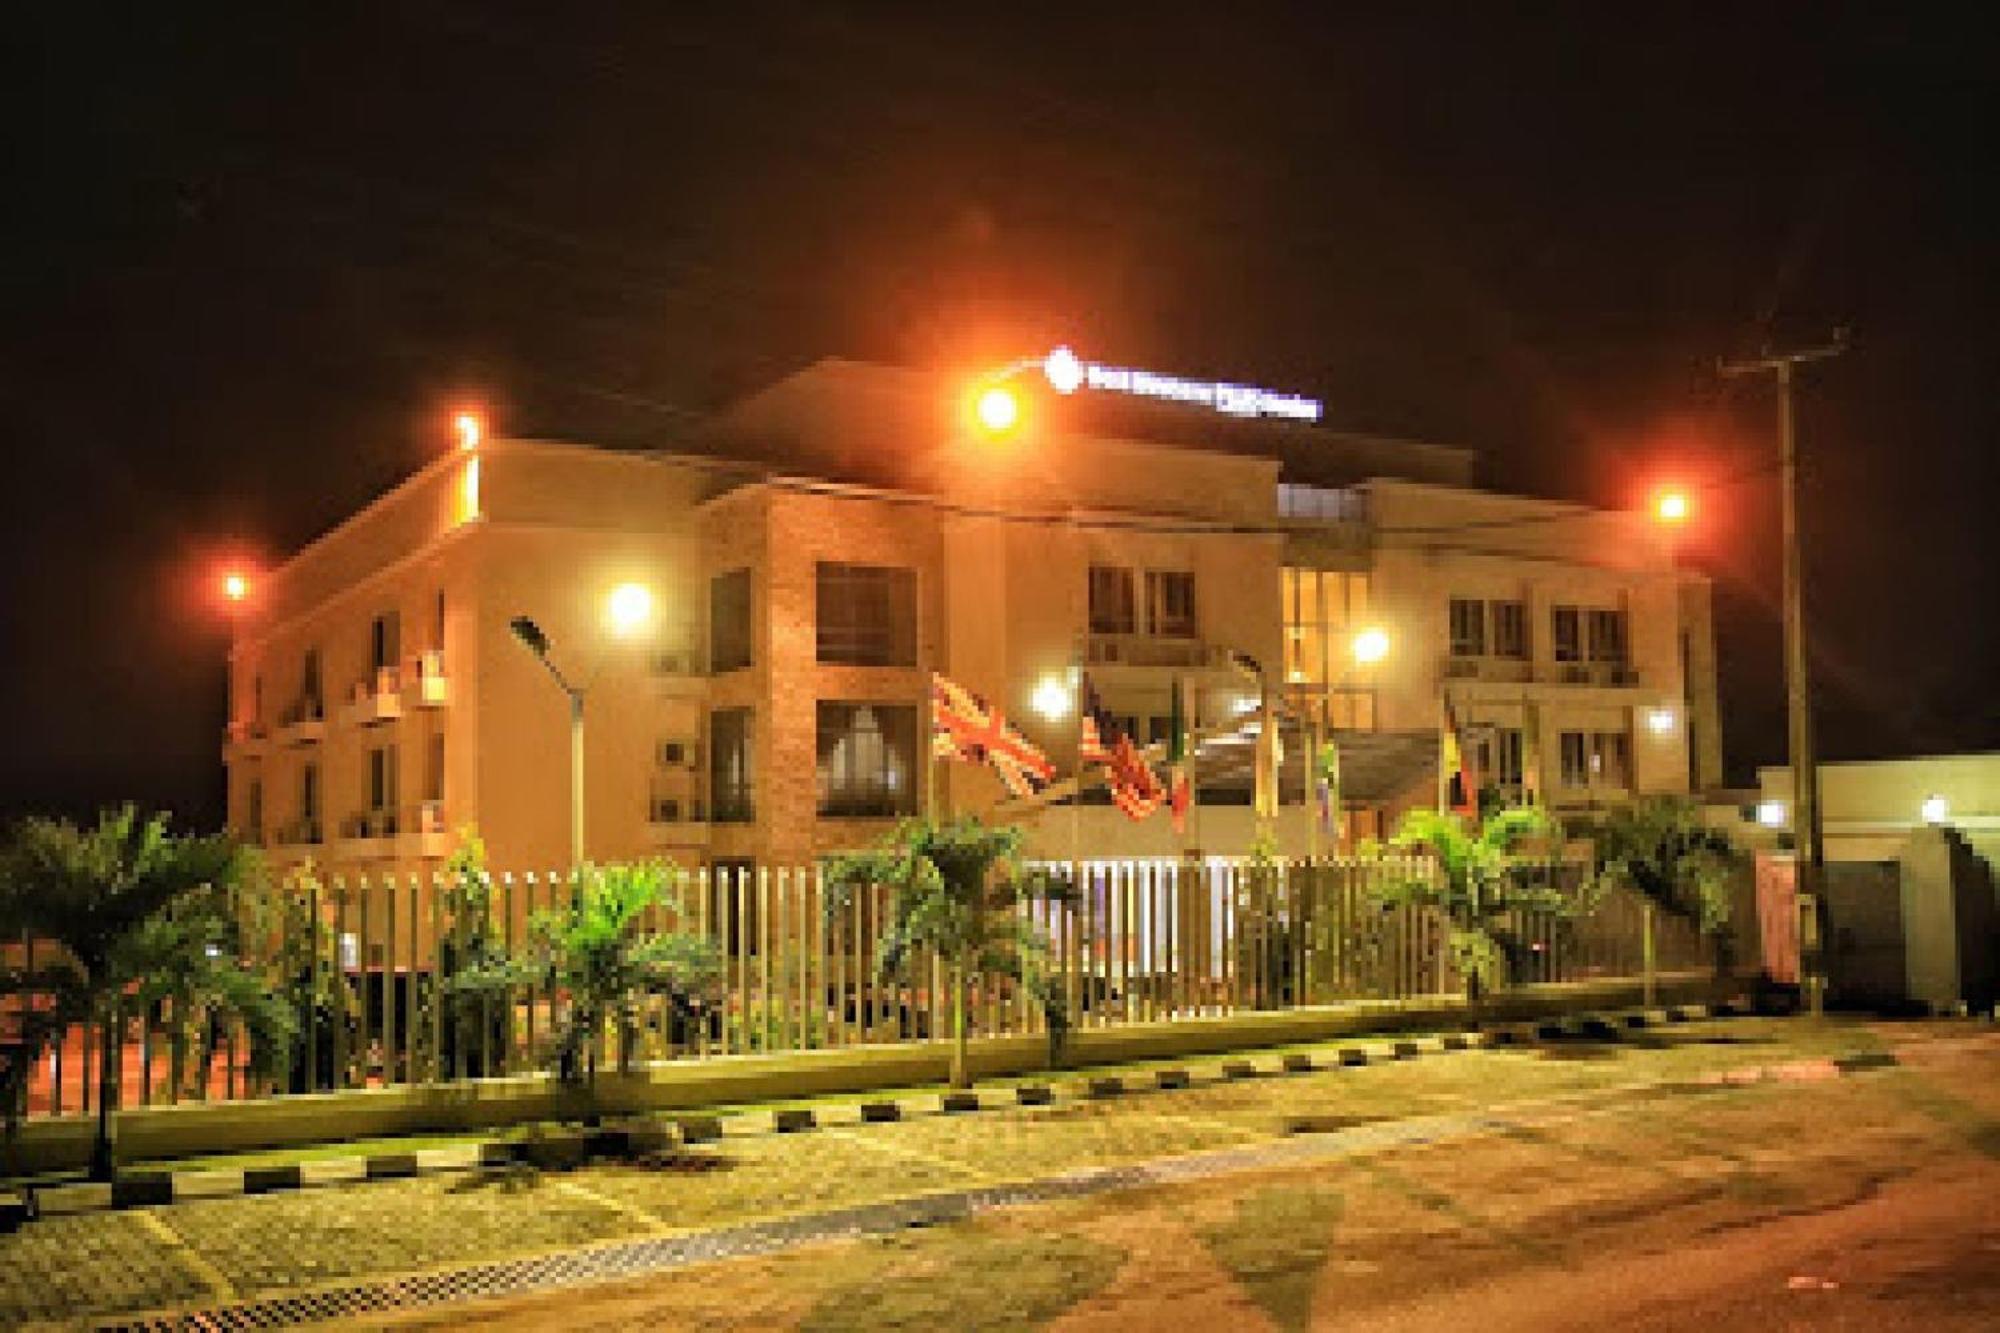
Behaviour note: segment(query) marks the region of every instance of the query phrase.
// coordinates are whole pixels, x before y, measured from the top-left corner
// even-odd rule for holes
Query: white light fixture
[[[1756,810],[1757,823],[1766,828],[1777,829],[1784,827],[1786,820],[1786,808],[1783,802],[1772,800],[1765,800],[1758,804]]]
[[[1672,733],[1676,724],[1676,714],[1671,707],[1657,707],[1647,711],[1646,722],[1649,731],[1655,736],[1664,737]]]
[[[1920,814],[1923,821],[1931,825],[1943,825],[1949,818],[1949,805],[1945,797],[1939,794],[1931,794],[1923,799],[1920,806]]]
[[[1046,721],[1055,722],[1067,716],[1072,706],[1072,693],[1060,678],[1052,675],[1043,677],[1033,691],[1030,702],[1035,712]]]
[[[1386,631],[1378,627],[1371,627],[1362,630],[1353,637],[1351,648],[1355,661],[1365,665],[1377,664],[1386,657],[1390,647],[1390,640]]]
[[[1072,350],[1066,346],[1060,346],[1049,353],[1043,363],[1044,374],[1053,389],[1064,395],[1071,394],[1083,384],[1084,374],[1082,363]]]
[[[635,583],[624,583],[614,589],[607,602],[607,612],[612,632],[621,637],[629,636],[644,627],[652,616],[652,596],[645,586]]]

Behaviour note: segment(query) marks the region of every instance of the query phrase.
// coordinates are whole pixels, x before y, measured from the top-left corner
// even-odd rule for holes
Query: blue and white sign
[[[1153,372],[1083,361],[1065,345],[1050,352],[1041,365],[1051,387],[1065,396],[1082,388],[1123,393],[1203,406],[1228,415],[1250,418],[1270,417],[1309,422],[1319,421],[1323,406],[1318,400],[1256,387],[1220,382],[1190,380]]]

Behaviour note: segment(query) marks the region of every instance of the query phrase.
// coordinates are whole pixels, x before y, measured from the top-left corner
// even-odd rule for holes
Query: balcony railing
[[[1578,686],[1604,688],[1636,688],[1642,685],[1641,672],[1627,664],[1606,662],[1562,662],[1539,668],[1531,662],[1521,659],[1461,656],[1451,655],[1441,659],[1440,674],[1444,682],[1480,682]]]
[[[275,834],[275,842],[281,846],[319,845],[324,841],[322,824],[318,817],[304,816],[280,825]]]
[[[395,666],[385,666],[353,684],[349,691],[347,719],[351,724],[369,725],[396,720],[402,716],[402,699],[399,686],[400,674]]]
[[[356,813],[343,820],[340,829],[341,838],[348,840],[377,840],[396,836],[399,824],[397,812],[391,809],[373,809]]]
[[[1196,638],[1175,638],[1136,634],[1091,633],[1085,641],[1085,663],[1091,666],[1119,665],[1140,667],[1205,668],[1223,665],[1224,652]]]
[[[285,707],[280,714],[278,724],[278,737],[282,744],[297,744],[316,742],[323,738],[325,713],[323,700],[315,694],[302,696]]]
[[[441,707],[448,701],[448,685],[442,649],[429,649],[411,656],[403,664],[402,679],[407,691],[409,703],[419,707]]]

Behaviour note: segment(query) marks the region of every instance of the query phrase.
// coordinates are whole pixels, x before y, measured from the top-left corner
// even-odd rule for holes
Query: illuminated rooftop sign
[[[1203,406],[1228,415],[1249,418],[1270,417],[1309,422],[1320,420],[1323,405],[1317,400],[1255,387],[1219,382],[1190,380],[1152,372],[1082,361],[1068,346],[1055,348],[1041,363],[1048,382],[1057,392],[1067,395],[1081,388],[1117,392]]]

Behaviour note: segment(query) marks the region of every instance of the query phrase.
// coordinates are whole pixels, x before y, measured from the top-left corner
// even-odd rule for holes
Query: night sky
[[[1768,383],[1718,380],[1714,360],[1853,328],[1853,351],[1803,374],[1799,402],[1823,746],[1830,758],[2000,747],[1996,634],[1996,225],[1990,198],[2000,85],[1990,45],[1949,7],[1723,6],[984,5],[947,18],[924,6],[502,6],[413,2],[378,6],[39,5],[9,17],[18,61],[0,264],[0,430],[8,467],[0,525],[0,812],[133,798],[216,819],[225,634],[206,579],[221,556],[291,551],[445,448],[444,413],[469,395],[491,403],[504,430],[672,444],[691,414],[827,354],[937,367],[995,364],[1066,340],[1096,358],[1306,391],[1327,401],[1329,424],[1476,446],[1487,485],[1608,505],[1637,504],[1660,477],[1707,481],[1689,555],[1717,579],[1730,773],[1783,758],[1774,415]]]

